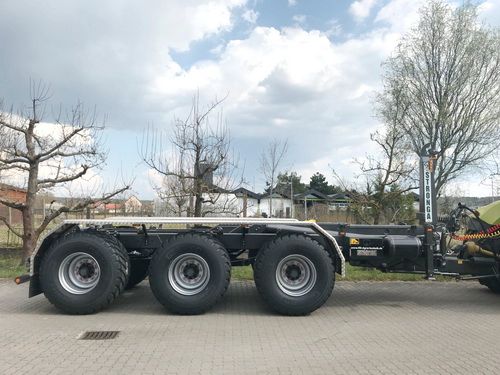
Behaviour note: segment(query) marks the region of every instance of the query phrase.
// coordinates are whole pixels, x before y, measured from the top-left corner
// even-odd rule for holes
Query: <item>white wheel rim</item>
[[[204,258],[197,254],[191,253],[187,253],[179,256],[173,260],[168,269],[168,279],[170,284],[175,291],[182,295],[190,296],[198,294],[205,289],[210,279],[210,268]]]
[[[303,296],[311,291],[316,283],[317,277],[317,272],[315,267],[311,260],[305,256],[298,254],[292,254],[282,259],[279,263],[276,269],[276,281],[278,286],[282,292],[289,296],[296,297]]]
[[[64,258],[59,267],[58,276],[61,286],[69,293],[78,295],[85,294],[94,289],[100,280],[101,272],[99,264],[93,256],[84,252],[77,252],[71,254]]]

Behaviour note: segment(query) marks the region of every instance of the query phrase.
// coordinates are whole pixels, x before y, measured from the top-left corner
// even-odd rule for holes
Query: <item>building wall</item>
[[[124,204],[126,213],[137,213],[141,212],[142,207],[142,203],[139,200],[139,199],[134,196],[131,196]]]
[[[205,212],[210,211],[209,216],[236,216],[243,217],[244,202],[244,198],[231,193],[221,194],[219,195],[216,204],[204,203],[203,206]],[[154,201],[155,213],[156,216],[177,216],[177,206],[175,208],[175,212],[168,207],[175,207],[175,201],[171,199],[167,202],[158,199]],[[260,215],[258,200],[253,198],[247,197],[247,217],[261,216]],[[204,194],[204,199],[207,200],[211,198],[209,194]],[[181,216],[186,216],[187,204]]]
[[[0,203],[0,217],[4,217],[8,220],[10,219],[12,225],[22,225],[22,216],[20,210],[10,209]],[[26,193],[23,191],[12,189],[6,188],[2,188],[0,185],[0,196],[5,199],[18,202],[25,202],[26,198]]]
[[[260,213],[265,214],[269,217],[283,218],[290,217],[292,201],[286,198],[272,198],[272,214],[270,211],[270,198],[262,198],[260,202]]]
[[[259,202],[256,198],[247,197],[247,203],[246,216],[249,217],[253,217],[260,216],[259,206]],[[244,197],[237,197],[237,211],[240,217],[244,216],[243,212],[244,210]]]
[[[244,205],[244,200],[243,196],[238,196],[232,193],[219,194],[216,204],[205,203],[203,209],[215,212],[209,216],[236,216],[243,217]],[[258,203],[257,199],[247,197],[247,217],[252,217],[258,215]],[[206,199],[208,199],[210,195],[206,195]]]

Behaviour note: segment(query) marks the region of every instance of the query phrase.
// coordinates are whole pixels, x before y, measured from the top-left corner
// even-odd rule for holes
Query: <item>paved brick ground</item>
[[[307,317],[285,317],[272,314],[263,306],[252,282],[234,282],[224,299],[214,310],[202,316],[187,317],[168,315],[154,299],[146,283],[123,295],[110,309],[92,316],[71,316],[59,314],[42,295],[28,300],[26,286],[17,287],[9,282],[0,280],[0,374],[81,374],[97,373],[176,374],[241,374],[245,373],[280,374],[500,374],[500,297],[475,283],[402,283],[338,282],[331,298],[324,307]],[[83,341],[76,338],[85,330],[120,330],[119,338],[107,341]]]

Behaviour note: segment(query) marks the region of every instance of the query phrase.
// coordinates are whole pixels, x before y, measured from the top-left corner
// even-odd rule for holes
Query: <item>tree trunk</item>
[[[202,215],[202,207],[203,199],[202,195],[197,193],[195,199],[194,216],[197,217],[201,217]]]
[[[244,193],[243,198],[243,217],[246,218],[247,216],[247,208],[248,202],[247,204],[248,198],[246,193]]]
[[[27,265],[27,262],[36,246],[37,241],[37,237],[34,230],[33,225],[34,224],[31,224],[31,228],[27,229],[24,230],[21,265]],[[27,225],[28,220],[23,220],[24,225]]]
[[[29,175],[27,189],[25,206],[22,211],[23,227],[23,244],[22,261],[25,265],[35,248],[38,238],[35,227],[35,218],[34,211],[36,196],[38,172],[38,165],[33,165]]]
[[[203,197],[203,184],[202,177],[198,175],[194,181],[195,195],[194,216],[197,217],[201,217],[202,215]],[[195,165],[196,165],[196,170],[198,171],[200,167],[199,166],[199,161],[197,161]]]
[[[190,191],[188,204],[187,211],[187,217],[192,217],[193,209],[193,197]]]

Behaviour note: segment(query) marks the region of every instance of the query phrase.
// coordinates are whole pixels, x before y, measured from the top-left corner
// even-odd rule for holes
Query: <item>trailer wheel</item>
[[[87,230],[87,233],[103,238],[106,242],[112,242],[113,246],[120,250],[127,262],[126,272],[126,276],[125,289],[126,289],[129,282],[131,266],[131,261],[127,250],[123,244],[118,238],[111,234],[107,232],[103,231],[91,230]]]
[[[149,259],[135,258],[131,258],[129,264],[129,275],[127,283],[125,287],[126,290],[132,289],[135,286],[141,282],[147,277],[149,273],[149,269],[150,261]]]
[[[497,294],[500,294],[500,279],[493,277],[491,278],[483,279],[479,279],[481,284],[482,285],[486,286],[493,292]]]
[[[231,266],[229,256],[221,243],[205,235],[189,233],[189,234],[180,235],[170,241],[162,248],[156,251],[151,261],[149,280],[152,291],[158,301],[164,305],[166,309],[173,313],[189,315],[204,313],[222,298],[229,285]]]
[[[257,289],[267,305],[276,312],[286,315],[306,315],[321,307],[328,299],[333,289],[335,280],[335,271],[333,261],[326,249],[319,243],[306,236],[293,234],[280,237],[267,244],[260,250],[255,263],[254,279]]]
[[[113,301],[124,289],[127,279],[127,254],[122,245],[114,237],[102,234],[96,235],[92,232],[75,232],[63,237],[52,245],[42,259],[40,270],[40,280],[43,292],[50,302],[61,310],[70,314],[91,314],[103,309]]]

